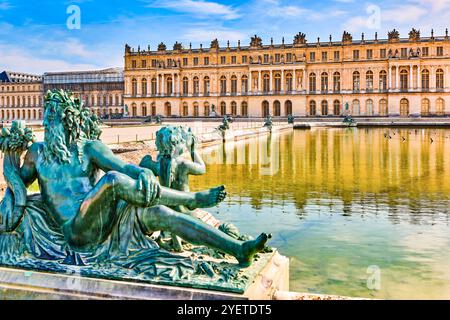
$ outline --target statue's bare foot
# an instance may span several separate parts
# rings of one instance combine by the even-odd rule
[[[219,187],[210,189],[210,190],[195,193],[195,200],[193,204],[190,208],[188,209],[193,210],[197,208],[210,208],[215,206],[221,202],[226,198],[227,194],[225,190],[225,186],[221,186]]]
[[[247,241],[243,243],[242,248],[242,254],[236,257],[239,262],[239,265],[243,267],[247,267],[251,265],[254,256],[259,252],[263,251],[265,247],[266,242],[271,238],[270,234],[263,233],[256,239]]]

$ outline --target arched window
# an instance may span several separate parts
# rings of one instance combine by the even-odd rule
[[[199,96],[200,90],[199,83],[199,79],[196,75],[196,77],[194,77],[193,82],[193,94],[197,96],[198,94]]]
[[[370,70],[366,72],[366,90],[370,92],[374,91],[373,90],[374,84],[374,75],[372,71]]]
[[[267,101],[263,101],[262,104],[262,115],[264,118],[269,116],[270,114],[270,109],[269,102]]]
[[[248,77],[244,75],[241,80],[242,84],[241,82],[241,89],[243,94],[247,93],[248,91]]]
[[[166,102],[165,105],[165,114],[167,117],[171,117],[172,115],[172,111],[170,102]]]
[[[425,91],[429,90],[430,86],[430,74],[429,70],[425,69],[421,71],[422,83],[422,90]]]
[[[274,91],[278,93],[281,92],[281,74],[277,73],[276,72],[274,79],[275,77],[274,90]]]
[[[36,110],[33,110],[33,119],[37,120],[35,119],[37,119],[37,114]]]
[[[289,100],[288,99],[285,103],[285,116],[293,115],[293,113],[292,102]]]
[[[445,102],[442,98],[438,98],[436,101],[436,111],[437,115],[441,115],[439,116],[445,115]]]
[[[386,99],[381,99],[379,102],[379,115],[382,116],[388,116],[388,104]]]
[[[341,114],[340,102],[339,100],[335,100],[333,103],[333,112],[335,116],[337,116]]]
[[[387,72],[384,70],[382,70],[379,74],[379,89],[383,91],[387,91]]]
[[[153,95],[157,95],[157,80],[158,79],[154,78],[151,81],[151,94]]]
[[[310,92],[315,92],[316,90],[316,77],[315,73],[311,73],[309,76],[309,88]]]
[[[311,116],[315,116],[317,114],[316,103],[313,99],[311,102],[310,100],[309,107],[309,115]]]
[[[186,102],[183,103],[182,115],[185,117],[187,117],[189,114],[188,103]]]
[[[328,102],[325,100],[324,99],[321,103],[321,112],[323,116],[327,116],[328,114]]]
[[[137,81],[136,79],[132,79],[132,96],[136,96],[137,94]],[[97,104],[100,105],[100,103]]]
[[[245,102],[242,102],[241,107],[241,116],[244,117],[248,117],[248,106],[247,102],[243,101]]]
[[[146,117],[148,114],[147,108],[147,104],[145,102],[141,104],[142,114],[142,116]]]
[[[324,94],[325,93],[328,91],[328,73],[324,72],[321,75],[321,90]]]
[[[184,77],[182,81],[183,83],[183,95],[186,96],[189,94],[189,79],[186,77]]]
[[[237,103],[234,101],[232,101],[231,104],[231,113],[233,116],[237,116]]]
[[[147,79],[143,78],[145,79],[142,79],[141,85],[142,89],[141,87],[142,92],[142,96],[147,96]]]
[[[151,112],[152,116],[156,116],[157,115],[156,106],[155,102],[154,101],[151,105]]]
[[[436,74],[436,89],[438,89],[439,90],[444,88],[444,71],[441,69],[437,69]]]
[[[352,113],[350,114],[355,115],[360,115],[360,101],[356,99],[354,101],[353,99],[352,108]]]
[[[404,69],[400,71],[400,90],[403,91],[407,91],[408,89],[408,78],[409,72],[405,69]]]
[[[406,98],[402,98],[400,102],[400,116],[407,117],[409,114],[409,102]]]
[[[293,77],[291,73],[288,73],[286,76],[286,91],[289,93],[293,91]]]
[[[205,102],[204,105],[204,116],[206,117],[210,116],[210,106],[208,102]]]
[[[369,99],[367,100],[366,101],[366,115],[371,116],[373,116],[374,113],[373,108],[373,100]]]
[[[220,107],[220,111],[222,116],[225,116],[227,113],[226,102],[221,102]]]
[[[227,91],[227,83],[226,78],[227,77],[223,76],[220,79],[220,93],[223,95],[225,95]]]
[[[237,94],[237,78],[234,74],[231,78],[231,92],[233,95]]]
[[[136,117],[137,115],[137,107],[136,103],[132,103],[132,117]],[[98,114],[100,114],[100,109],[98,109]]]
[[[341,77],[339,72],[335,72],[333,75],[333,91],[337,93],[340,92],[341,88]]]
[[[428,116],[430,113],[430,100],[426,98],[423,98],[421,102],[421,115],[424,116]]]
[[[273,114],[276,118],[277,117],[281,116],[281,105],[279,101],[277,100],[276,100],[273,105]]]
[[[209,77],[205,77],[203,81],[204,81],[204,94],[205,96],[209,96],[210,92],[210,79]]]
[[[360,89],[360,73],[357,71],[356,70],[353,74],[353,91],[358,92]]]
[[[198,117],[199,115],[199,104],[196,102],[194,102],[193,107],[194,111],[193,109],[194,112],[193,113],[194,117]]]
[[[268,93],[270,90],[270,78],[269,74],[265,74],[263,77],[263,91],[264,93]]]
[[[167,80],[167,95],[172,95],[173,93],[173,81],[172,77],[168,77]]]

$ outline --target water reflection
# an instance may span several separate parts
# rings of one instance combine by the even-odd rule
[[[418,129],[318,129],[306,131],[297,131],[206,149],[204,155],[208,165],[207,175],[192,179],[193,188],[198,189],[225,183],[230,195],[227,201],[212,211],[221,219],[234,223],[245,233],[254,234],[264,231],[275,234],[271,244],[291,258],[291,290],[379,298],[450,298],[450,226],[449,219],[450,197],[450,130]],[[379,292],[367,289],[368,266],[380,267],[382,278]]]

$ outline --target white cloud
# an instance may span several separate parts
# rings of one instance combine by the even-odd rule
[[[2,52],[2,67],[6,70],[12,70],[20,72],[39,74],[49,71],[62,71],[95,69],[95,66],[88,64],[72,64],[60,59],[39,58],[23,50],[22,48],[0,44],[0,52]]]
[[[148,7],[159,8],[164,8],[180,12],[183,12],[201,16],[210,16],[221,17],[226,20],[231,20],[236,19],[240,17],[238,11],[231,6],[225,5],[219,3],[203,0],[164,0],[160,1],[153,1],[147,5]]]

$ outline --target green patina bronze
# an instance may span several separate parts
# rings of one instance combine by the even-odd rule
[[[288,124],[294,124],[295,120],[294,116],[290,114],[289,116],[288,114]]]
[[[272,117],[273,116],[269,115],[268,116],[265,120],[264,127],[265,127],[270,131],[272,131],[273,126],[273,122]]]
[[[216,229],[193,217],[188,213],[199,208],[213,207],[225,199],[226,193],[223,186],[199,192],[189,192],[188,174],[204,174],[204,164],[195,149],[195,138],[189,131],[165,129],[159,132],[157,143],[160,155],[156,162],[147,157],[140,166],[125,163],[115,156],[109,148],[100,141],[99,120],[70,93],[56,90],[47,93],[45,99],[44,122],[45,131],[44,142],[34,144],[32,132],[22,123],[14,123],[11,130],[4,129],[0,139],[2,150],[5,154],[4,173],[9,186],[0,205],[0,265],[61,272],[78,272],[83,275],[116,279],[137,279],[143,281],[241,292],[249,283],[248,277],[242,276],[242,269],[251,265],[257,253],[264,250],[269,235],[261,234],[257,239],[244,241],[230,235],[222,229]],[[197,253],[188,257],[161,249],[152,236],[156,231],[165,231],[178,236],[190,244],[207,248],[212,252],[235,257],[239,264],[227,260],[212,262]],[[41,194],[27,196],[26,188],[37,180]],[[182,161],[180,157],[184,149],[190,150],[191,160]],[[19,158],[25,150],[23,165]]]

